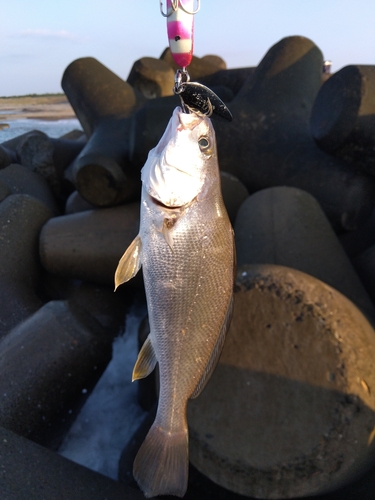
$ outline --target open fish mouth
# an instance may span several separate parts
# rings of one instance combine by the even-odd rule
[[[182,205],[173,205],[171,204],[167,205],[151,195],[149,195],[153,203],[165,209],[173,210],[180,209],[184,206]]]

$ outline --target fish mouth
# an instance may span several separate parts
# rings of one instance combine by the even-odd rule
[[[195,113],[187,113],[183,112],[181,108],[176,108],[178,109],[177,113],[179,126],[178,125],[177,130],[181,130],[183,129],[188,130],[192,130],[202,121],[202,117]]]
[[[149,195],[152,202],[157,205],[163,208],[163,209],[172,210],[181,209],[183,205],[167,205],[162,202],[156,198],[151,195]]]

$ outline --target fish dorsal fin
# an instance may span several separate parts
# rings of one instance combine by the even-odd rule
[[[133,381],[147,377],[154,369],[156,365],[157,360],[153,346],[149,334],[140,351],[136,362],[133,371],[132,377],[132,381]]]
[[[200,395],[211,376],[215,368],[220,356],[223,347],[225,342],[226,334],[229,328],[232,316],[233,308],[233,304],[234,300],[232,295],[222,327],[219,335],[218,340],[209,360],[205,370],[200,379],[193,393],[189,398],[194,399]]]
[[[140,268],[142,263],[141,259],[142,249],[142,243],[141,239],[139,235],[137,235],[125,252],[121,258],[118,264],[117,268],[115,272],[115,291],[118,286],[128,281],[136,275]]]

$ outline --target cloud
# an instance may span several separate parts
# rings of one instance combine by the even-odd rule
[[[66,40],[74,42],[78,42],[80,43],[84,42],[88,39],[65,30],[59,30],[55,31],[47,29],[27,29],[19,32],[15,35],[24,38],[31,38],[43,40],[51,39],[58,40]]]

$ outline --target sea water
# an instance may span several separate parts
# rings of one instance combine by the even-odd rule
[[[118,466],[122,450],[129,441],[147,414],[142,410],[137,401],[137,384],[132,382],[132,372],[138,353],[138,328],[140,323],[147,311],[145,303],[136,299],[126,318],[125,332],[114,340],[112,359],[69,431],[59,450],[60,454],[73,461],[114,479],[118,477]]]
[[[82,130],[82,126],[77,118],[73,118],[69,119],[53,120],[29,119],[24,119],[10,120],[6,122],[9,126],[9,128],[0,129],[0,143],[1,143],[14,138],[22,134],[35,130],[41,131],[45,133],[50,137],[57,138],[75,129]],[[0,116],[0,123],[1,121],[1,114]]]

